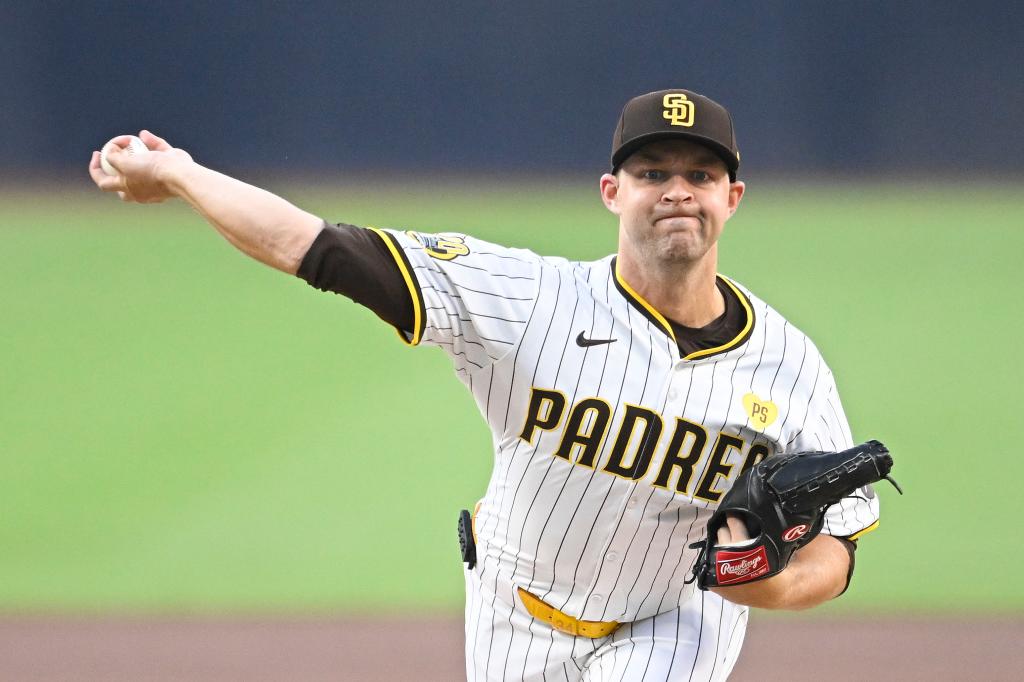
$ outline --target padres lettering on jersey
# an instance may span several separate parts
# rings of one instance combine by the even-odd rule
[[[640,406],[626,405],[622,411],[622,421],[609,438],[614,444],[601,471],[633,480],[644,479],[656,450],[660,451],[664,420],[658,413]],[[591,468],[609,430],[610,406],[600,398],[584,398],[572,406],[555,455]],[[689,495],[695,464],[702,460],[709,441],[707,432],[698,424],[676,416],[674,430],[667,439],[660,471],[652,485],[668,488],[670,478],[675,477],[674,491]],[[739,474],[752,467],[769,454],[769,448],[761,442],[748,447],[744,439],[718,432],[710,450],[703,478],[694,496],[709,502],[719,502],[723,492],[714,488],[717,476],[728,476],[734,466],[723,463],[732,448],[745,453]],[[562,425],[566,398],[558,391],[533,388],[525,424],[519,437],[531,444],[538,429],[552,431]],[[637,428],[643,429],[639,440],[631,450],[630,443]],[[589,427],[584,426],[591,410],[595,411]]]
[[[661,613],[687,601],[695,588],[684,581],[697,553],[687,546],[701,538],[708,516],[739,474],[764,457],[783,452],[851,447],[852,441],[831,373],[811,341],[763,302],[727,279],[745,306],[748,322],[742,334],[723,346],[682,357],[667,321],[618,277],[613,257],[582,264],[451,234],[433,235],[382,231],[409,285],[418,327],[403,337],[409,342],[441,346],[449,356],[460,379],[470,389],[493,434],[495,467],[476,520],[480,578],[497,589],[500,582],[522,587],[562,611],[588,621],[632,621]],[[827,511],[824,532],[849,538],[871,528],[878,518],[877,498],[847,498]]]

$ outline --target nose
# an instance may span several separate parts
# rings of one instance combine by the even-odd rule
[[[693,199],[693,194],[689,185],[681,175],[672,174],[665,185],[662,197],[662,201],[668,203],[682,203]]]

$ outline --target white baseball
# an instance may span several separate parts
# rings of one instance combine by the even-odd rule
[[[145,153],[149,151],[144,142],[138,136],[130,136],[129,144],[123,150],[130,155]],[[118,171],[110,164],[107,158],[108,150],[115,146],[113,142],[109,142],[101,149],[101,168],[107,175],[114,176],[118,175]]]

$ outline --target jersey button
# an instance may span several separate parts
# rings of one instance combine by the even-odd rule
[[[594,594],[591,598],[592,602],[598,603],[602,602],[604,598],[603,595],[599,594]]]
[[[678,398],[679,394],[678,390],[674,388],[672,388],[669,392],[668,397],[669,395],[669,399],[674,401]]]
[[[636,497],[632,497],[628,499],[627,504],[628,507],[635,507],[637,503]]]
[[[614,562],[617,561],[618,557],[617,553],[613,552],[609,552],[606,556],[606,561],[610,562]]]

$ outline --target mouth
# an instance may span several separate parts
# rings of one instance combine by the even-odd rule
[[[699,214],[679,213],[663,215],[655,217],[655,223],[667,222],[682,225],[695,225],[700,226],[703,222]]]

